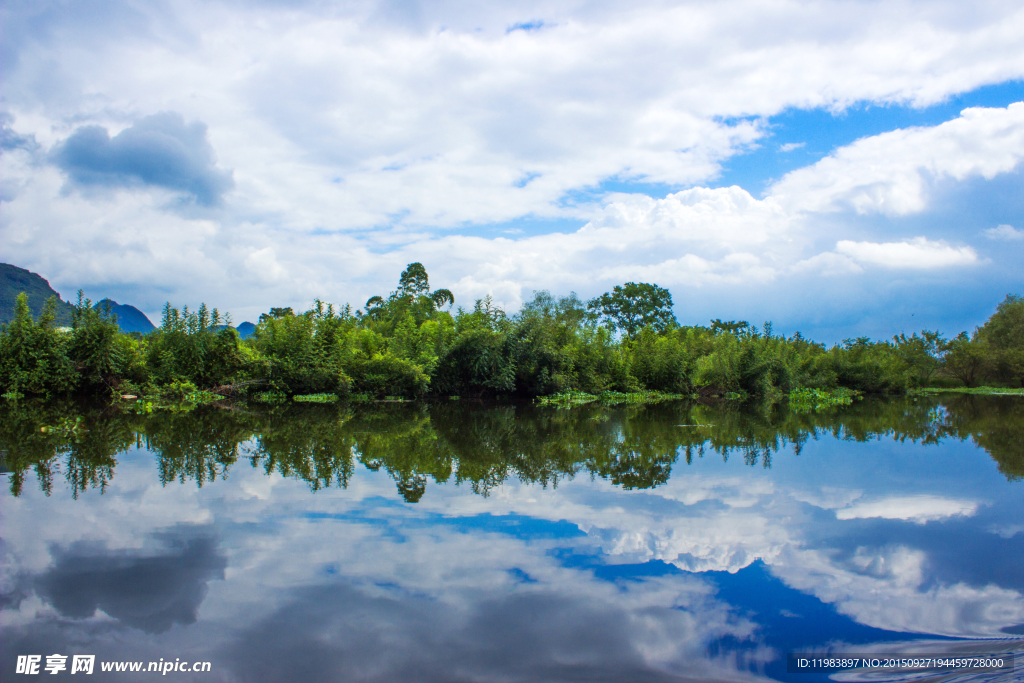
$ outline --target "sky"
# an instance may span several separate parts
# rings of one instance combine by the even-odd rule
[[[0,11],[0,260],[40,273],[68,300],[79,287],[94,300],[109,297],[158,317],[163,304],[216,306],[240,323],[279,305],[304,310],[315,298],[355,307],[393,290],[406,263],[423,262],[435,287],[449,288],[462,306],[488,294],[511,313],[539,289],[588,299],[627,281],[652,282],[671,290],[681,324],[742,319],[826,341],[936,329],[949,336],[983,323],[1007,293],[1024,294],[1024,49],[1024,9],[1019,2],[725,0],[721,2],[273,2],[152,0],[96,3],[9,0]]]

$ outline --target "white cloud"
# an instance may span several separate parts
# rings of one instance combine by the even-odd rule
[[[1024,239],[1024,231],[1018,230],[1012,226],[1007,224],[1002,224],[996,227],[987,229],[983,232],[989,239],[1000,240],[1014,241]]]
[[[267,247],[257,250],[254,249],[245,259],[245,265],[259,278],[272,282],[281,280],[285,278],[287,274],[286,270],[277,262],[275,250],[271,247]]]
[[[849,257],[831,252],[824,252],[798,262],[792,266],[792,273],[809,273],[821,277],[835,277],[861,273],[865,270]]]
[[[806,143],[802,142],[800,143],[785,143],[779,147],[779,151],[783,152],[787,152],[791,151],[805,147]]]
[[[971,247],[954,247],[941,242],[932,242],[923,237],[918,237],[908,241],[883,243],[839,241],[836,246],[836,251],[862,263],[895,268],[924,269],[978,264],[978,256]]]

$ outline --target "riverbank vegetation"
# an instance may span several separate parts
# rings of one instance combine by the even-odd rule
[[[275,403],[305,396],[310,403],[347,399],[361,400],[474,397],[551,397],[555,404],[674,396],[783,398],[788,395],[818,405],[838,391],[895,394],[936,384],[973,387],[984,381],[1010,387],[1024,387],[1024,299],[1010,294],[982,328],[947,339],[931,330],[877,342],[862,336],[831,347],[801,337],[775,334],[769,322],[760,327],[745,322],[713,320],[707,325],[679,325],[673,314],[670,292],[648,283],[627,283],[591,301],[539,292],[515,314],[507,314],[487,296],[469,307],[454,307],[454,296],[446,289],[431,290],[424,266],[414,262],[401,275],[397,289],[388,296],[373,296],[360,311],[316,301],[309,311],[296,314],[289,308],[274,308],[262,316],[251,339],[242,340],[217,310],[164,307],[160,328],[146,335],[120,333],[115,317],[80,296],[69,327],[57,327],[56,301],[52,300],[35,320],[23,295],[16,302],[13,320],[0,330],[0,392],[7,398],[79,394],[121,397],[188,397],[233,396]]]

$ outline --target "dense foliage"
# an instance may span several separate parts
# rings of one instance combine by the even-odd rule
[[[25,295],[18,298],[11,322],[0,329],[0,388],[6,396],[84,394],[128,395],[187,394],[196,390],[275,397],[310,395],[369,398],[440,396],[537,396],[579,391],[596,396],[610,392],[657,392],[703,396],[758,396],[776,399],[799,389],[894,394],[939,381],[973,386],[983,380],[1024,387],[1024,299],[1010,294],[986,324],[969,337],[965,332],[950,340],[929,331],[879,342],[859,337],[830,348],[797,335],[774,335],[770,322],[759,328],[742,321],[713,320],[708,326],[679,325],[672,313],[670,292],[650,283],[628,283],[585,304],[574,293],[560,298],[540,291],[517,313],[509,316],[488,297],[452,311],[454,296],[446,289],[431,290],[426,269],[414,262],[401,275],[397,289],[388,296],[374,296],[358,312],[316,301],[310,310],[297,314],[290,308],[274,308],[261,317],[251,339],[242,340],[216,310],[165,307],[160,327],[147,335],[119,333],[115,316],[80,296],[69,327],[56,326],[54,299],[34,319]]]

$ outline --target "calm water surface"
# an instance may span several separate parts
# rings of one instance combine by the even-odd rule
[[[777,407],[680,404],[562,409],[457,403],[355,407],[297,406],[261,411],[207,407],[184,413],[126,414],[79,406],[22,404],[0,408],[0,447],[5,469],[0,496],[0,680],[31,680],[15,674],[18,655],[69,656],[95,654],[94,680],[152,680],[153,673],[101,672],[101,661],[209,661],[209,673],[168,672],[177,681],[529,681],[828,680],[827,674],[789,673],[786,653],[1018,653],[1017,670],[993,674],[932,673],[913,680],[1024,680],[1024,397],[951,397],[863,401],[842,410],[799,414]],[[846,671],[834,680],[910,680],[911,674]]]

